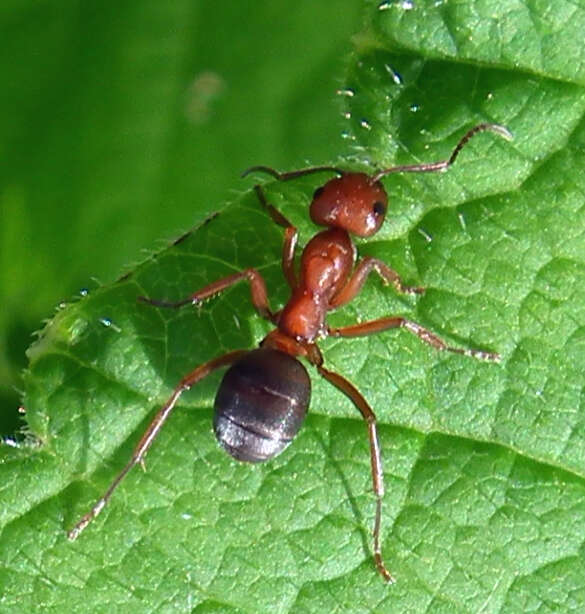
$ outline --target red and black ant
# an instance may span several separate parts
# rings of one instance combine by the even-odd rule
[[[439,162],[391,167],[370,175],[321,165],[282,174],[266,166],[253,166],[242,175],[260,171],[283,181],[322,171],[338,174],[314,192],[310,207],[310,217],[315,224],[327,227],[310,240],[302,252],[299,271],[295,271],[294,256],[298,230],[268,201],[259,185],[254,188],[260,201],[274,222],[285,228],[281,267],[292,293],[282,311],[273,312],[269,306],[265,282],[259,272],[251,268],[216,281],[177,303],[138,297],[142,302],[161,307],[177,308],[189,304],[198,304],[243,280],[249,281],[252,302],[258,313],[277,327],[262,340],[258,349],[230,351],[199,366],[183,378],[150,424],[136,447],[130,460],[91,509],[67,534],[73,541],[103,509],[116,488],[131,469],[141,463],[182,393],[217,369],[228,366],[215,398],[213,425],[218,442],[234,459],[250,462],[264,462],[281,453],[297,434],[306,415],[312,387],[307,372],[297,357],[304,358],[317,369],[318,373],[348,397],[360,412],[367,425],[376,508],[373,535],[373,549],[376,568],[387,582],[394,581],[383,560],[380,543],[381,505],[384,492],[382,462],[374,412],[360,392],[344,377],[325,368],[316,340],[325,337],[353,337],[369,335],[393,328],[404,328],[434,348],[490,361],[499,361],[499,355],[491,352],[453,347],[419,324],[400,316],[392,316],[334,329],[326,324],[327,313],[348,303],[359,293],[370,273],[375,270],[385,283],[392,283],[400,293],[422,294],[424,288],[405,286],[399,275],[382,261],[368,256],[356,262],[356,249],[350,235],[369,238],[381,228],[387,211],[388,197],[380,179],[390,173],[444,171],[453,163],[464,146],[477,132],[490,131],[510,140],[511,135],[505,127],[496,124],[482,123],[469,130],[458,143],[449,158]]]

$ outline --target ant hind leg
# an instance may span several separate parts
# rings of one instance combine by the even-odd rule
[[[379,440],[377,430],[377,422],[375,414],[370,406],[361,393],[345,378],[337,373],[327,370],[320,364],[316,364],[317,372],[348,397],[360,412],[367,425],[370,450],[370,458],[373,490],[376,500],[376,505],[373,538],[374,559],[377,570],[388,583],[394,583],[395,579],[388,570],[383,559],[380,540],[382,508],[382,500],[384,495],[383,470]]]
[[[106,491],[92,507],[67,534],[70,540],[75,540],[87,526],[97,517],[107,504],[114,491],[133,467],[138,464],[143,464],[145,455],[156,438],[165,423],[171,414],[181,394],[203,379],[218,368],[231,365],[249,352],[245,350],[236,350],[213,359],[199,366],[185,376],[175,388],[163,406],[157,413],[151,422],[135,448],[131,458],[125,466],[114,479]]]

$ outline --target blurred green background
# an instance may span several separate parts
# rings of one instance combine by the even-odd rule
[[[244,187],[238,176],[248,166],[261,163],[284,169],[335,159],[341,149],[341,104],[334,93],[342,84],[351,35],[360,29],[360,0],[338,0],[334,5],[308,0],[221,4],[210,0],[117,2],[19,0],[3,2],[0,14],[2,92],[0,106],[0,434],[9,435],[18,428],[19,382],[31,336],[62,302],[97,284],[110,282],[145,254],[192,226]]]

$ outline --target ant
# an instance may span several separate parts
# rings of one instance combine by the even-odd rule
[[[280,454],[291,442],[301,427],[309,406],[311,385],[306,369],[297,358],[302,357],[315,367],[319,374],[349,398],[360,412],[367,425],[374,495],[376,500],[373,540],[374,565],[386,581],[395,582],[383,560],[380,541],[382,502],[384,493],[382,461],[374,411],[356,387],[341,375],[325,368],[316,340],[328,336],[345,338],[369,335],[395,328],[403,328],[434,348],[488,361],[499,361],[499,354],[486,351],[453,347],[419,324],[400,316],[391,316],[338,328],[329,327],[326,321],[327,313],[348,303],[358,294],[372,270],[402,293],[422,294],[425,288],[405,286],[399,275],[381,260],[367,256],[356,262],[356,248],[350,236],[371,237],[381,228],[387,210],[388,198],[380,179],[391,173],[444,171],[452,164],[468,141],[479,132],[490,131],[508,140],[513,137],[506,128],[497,124],[481,123],[470,130],[461,138],[448,159],[438,162],[390,167],[370,175],[326,166],[318,166],[282,173],[265,166],[254,166],[242,173],[263,172],[282,182],[313,173],[330,172],[338,175],[315,190],[310,206],[310,217],[315,224],[327,227],[312,238],[302,251],[299,271],[295,271],[294,256],[298,233],[292,223],[268,201],[260,185],[253,187],[260,202],[274,222],[285,228],[282,255],[282,270],[292,294],[282,310],[273,313],[269,305],[265,282],[257,270],[250,268],[216,281],[177,303],[140,297],[141,302],[159,307],[176,308],[189,304],[196,305],[246,279],[250,285],[252,303],[259,315],[276,326],[262,341],[258,349],[232,351],[200,365],[182,379],[152,421],[137,445],[130,460],[91,509],[67,534],[73,541],[103,509],[122,480],[135,465],[143,464],[145,455],[174,408],[181,394],[219,368],[228,367],[215,397],[213,427],[219,443],[236,460],[251,462],[264,462]]]

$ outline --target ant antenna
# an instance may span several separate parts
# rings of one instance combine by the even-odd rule
[[[460,139],[449,158],[445,160],[431,163],[426,163],[411,165],[404,165],[392,167],[378,172],[371,178],[374,183],[384,176],[392,173],[405,172],[428,172],[443,171],[453,164],[463,147],[477,134],[484,131],[489,131],[494,133],[509,141],[513,139],[512,133],[505,127],[501,125],[489,123],[481,123],[471,129]]]
[[[336,167],[326,166],[318,166],[281,173],[272,168],[267,166],[257,165],[258,166],[253,166],[245,170],[241,175],[242,178],[253,172],[262,172],[270,175],[276,179],[282,181],[288,180],[315,173],[324,172],[332,172],[341,176],[346,172]]]

